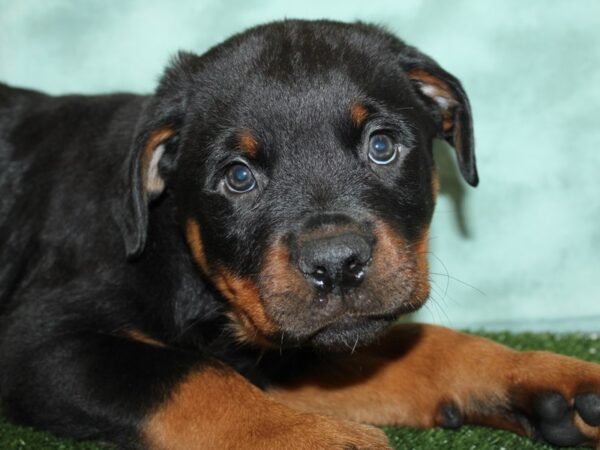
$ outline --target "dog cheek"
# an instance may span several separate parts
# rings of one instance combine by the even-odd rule
[[[371,269],[372,273],[367,288],[373,291],[374,297],[378,298],[389,307],[397,306],[398,297],[403,297],[403,302],[409,306],[416,307],[420,306],[429,294],[429,281],[427,255],[428,237],[428,230],[421,232],[417,240],[413,243],[406,242],[392,227],[382,221],[377,221],[374,232],[377,242]]]
[[[230,305],[233,309],[228,316],[232,320],[233,331],[238,340],[244,342],[251,342],[263,346],[269,345],[267,336],[277,332],[278,328],[275,324],[267,315],[260,297],[257,285],[250,279],[237,276],[222,266],[210,267],[205,252],[200,226],[196,220],[189,218],[186,223],[186,238],[193,258],[196,263]]]
[[[259,287],[261,295],[265,302],[265,307],[272,316],[286,329],[294,329],[302,326],[313,294],[303,277],[291,266],[290,252],[282,242],[278,241],[267,249],[263,258]]]
[[[221,266],[214,273],[212,277],[215,286],[218,290],[228,301],[232,308],[232,314],[228,316],[234,319],[234,331],[240,341],[255,343],[261,346],[270,346],[268,337],[278,333],[279,328],[267,315],[259,294],[258,286],[250,279],[237,276]]]

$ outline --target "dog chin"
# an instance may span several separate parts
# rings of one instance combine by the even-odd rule
[[[387,331],[401,316],[418,310],[420,306],[405,304],[394,312],[386,315],[354,317],[349,317],[330,324],[316,332],[306,341],[306,345],[309,345],[315,348],[333,351],[353,351],[360,347],[370,344]]]
[[[313,347],[323,349],[337,351],[353,351],[358,348],[372,342],[379,336],[385,332],[395,321],[397,317],[386,317],[377,318],[358,318],[348,319],[331,324],[320,330],[309,338],[307,344]]]

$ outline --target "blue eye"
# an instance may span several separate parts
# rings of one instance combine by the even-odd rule
[[[369,142],[369,159],[376,164],[381,165],[385,165],[390,163],[395,160],[397,152],[396,147],[389,136],[382,134],[376,134],[371,136]]]
[[[235,193],[245,193],[250,191],[256,187],[256,181],[250,169],[244,164],[237,163],[230,167],[226,175],[225,181],[228,188]]]

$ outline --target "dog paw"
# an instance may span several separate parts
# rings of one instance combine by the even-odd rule
[[[586,393],[584,394],[576,395],[574,404],[577,411],[583,420],[590,426],[600,426],[600,394]]]
[[[544,352],[533,352],[522,356],[523,367],[527,374],[518,374],[520,382],[513,391],[514,406],[513,410],[529,424],[529,434],[555,446],[584,446],[600,448],[600,365],[594,364]]]
[[[435,417],[435,424],[447,428],[458,428],[464,423],[504,429],[542,441],[555,446],[564,447],[583,446],[600,449],[600,365],[546,352],[521,353],[514,363],[513,370],[509,371],[500,385],[496,385],[492,395],[473,398],[466,402],[458,400],[441,403]]]
[[[374,427],[347,421],[338,420],[331,417],[308,413],[302,413],[292,418],[286,418],[283,423],[279,423],[275,431],[272,426],[264,427],[265,433],[252,433],[256,435],[261,435],[265,437],[254,445],[257,449],[286,448],[304,450],[391,450],[387,437],[383,431]],[[266,432],[267,427],[270,431]]]
[[[556,391],[547,391],[540,393],[520,392],[521,400],[499,407],[495,413],[490,413],[496,408],[490,404],[478,406],[484,411],[463,413],[455,404],[443,404],[438,412],[436,424],[445,428],[453,429],[461,426],[465,423],[488,426],[504,429],[559,447],[585,446],[600,449],[600,393],[584,393],[568,398]],[[528,401],[522,401],[526,396]]]
[[[547,392],[536,397],[533,403],[533,422],[541,438],[548,443],[559,446],[575,446],[596,442],[598,431],[593,429],[599,424],[599,417],[600,395],[588,393],[579,395],[572,399],[568,400],[561,394],[557,392]]]
[[[463,415],[458,407],[452,403],[444,403],[441,407],[439,411],[438,416],[435,423],[444,428],[453,429],[459,428],[463,425],[464,421]]]
[[[293,448],[320,449],[359,450],[391,450],[387,437],[383,431],[375,427],[349,422],[339,421],[327,418],[320,418],[318,425],[311,427],[310,436],[306,434],[308,430],[303,431],[304,437],[297,441],[305,444],[301,446]]]

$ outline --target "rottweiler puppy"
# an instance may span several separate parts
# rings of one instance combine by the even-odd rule
[[[539,438],[556,445],[599,445],[600,366],[545,352],[518,353],[493,342],[435,326],[394,324],[400,315],[418,309],[428,297],[428,230],[438,189],[431,142],[440,137],[454,146],[462,175],[473,186],[478,183],[469,101],[459,81],[428,57],[377,26],[290,20],[257,27],[231,38],[201,56],[181,52],[166,71],[154,95],[56,96],[0,85],[0,331],[0,391],[4,413],[14,421],[76,438],[108,441],[126,449],[389,449],[384,433],[370,425],[432,426],[488,425]]]

